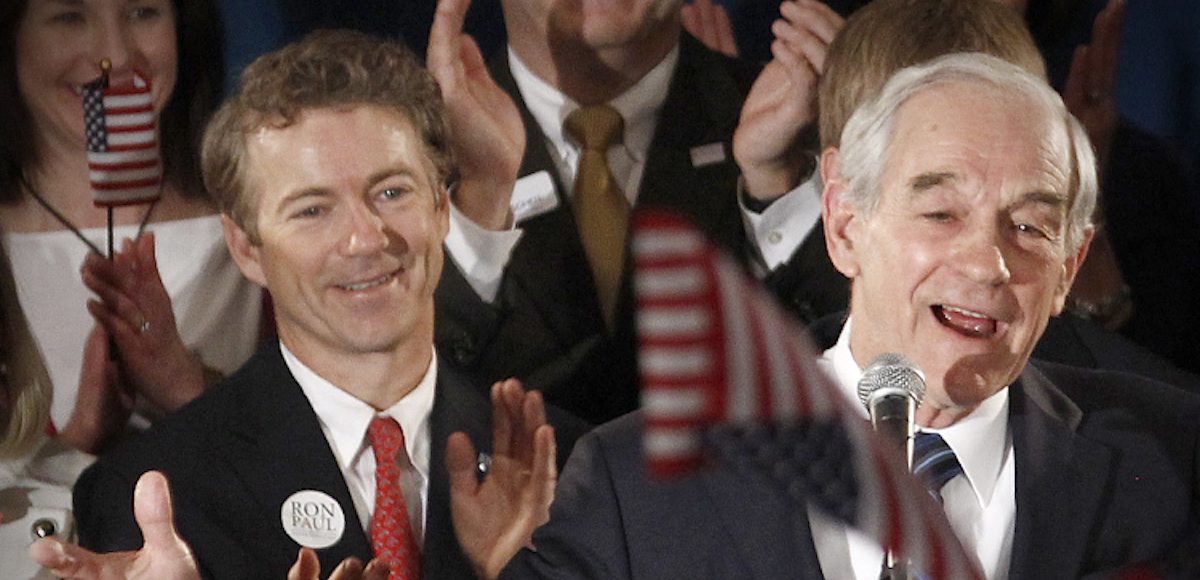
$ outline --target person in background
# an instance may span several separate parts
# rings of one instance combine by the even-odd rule
[[[139,415],[153,417],[173,410],[198,395],[215,376],[236,369],[253,352],[260,331],[261,291],[241,276],[223,244],[216,210],[200,182],[197,155],[200,131],[220,96],[221,68],[219,24],[211,1],[93,0],[66,3],[48,0],[5,2],[0,15],[0,124],[7,128],[0,135],[0,224],[18,301],[51,383],[50,429],[81,450],[101,450],[125,425],[127,393],[137,393]],[[106,211],[92,205],[80,89],[101,76],[100,60],[108,59],[110,87],[133,86],[135,71],[150,82],[163,170],[161,195],[156,203],[118,207],[114,213],[116,239],[127,238],[111,262],[96,253],[106,245]],[[84,368],[85,343],[100,327],[114,347],[123,386],[98,403],[85,401],[79,387],[82,375],[99,370]]]
[[[46,434],[44,428],[48,418],[51,396],[50,386],[17,300],[6,257],[0,249],[0,559],[4,564],[0,578],[49,579],[53,577],[25,555],[30,542],[37,537],[52,537],[71,543],[76,537],[71,505],[71,488],[81,471],[91,463],[93,458]],[[102,332],[94,332],[88,343],[86,373],[81,379],[81,400],[91,405],[90,393],[117,388],[109,376],[112,366],[107,359],[107,345]]]
[[[1138,72],[1119,70],[1123,26],[1128,9],[1124,1],[1062,0],[1035,2],[1002,0],[1025,19],[1047,62],[1051,83],[1059,89],[1071,110],[1084,124],[1098,151],[1103,188],[1097,218],[1097,236],[1093,251],[1068,304],[1068,310],[1118,332],[1191,372],[1200,372],[1200,303],[1193,298],[1200,293],[1200,253],[1191,249],[1200,246],[1200,182],[1194,166],[1172,144],[1133,125],[1117,111],[1117,90],[1122,76]]]
[[[513,191],[480,198],[464,191],[453,193],[448,251],[453,259],[439,286],[437,344],[450,360],[488,383],[513,375],[561,406],[597,424],[638,407],[632,295],[626,257],[628,214],[642,207],[666,207],[684,214],[756,273],[797,317],[807,321],[845,307],[846,283],[829,265],[817,225],[817,189],[811,180],[816,150],[805,152],[801,136],[813,127],[815,86],[827,46],[841,20],[818,1],[787,2],[775,59],[763,69],[713,53],[682,30],[680,0],[643,0],[609,3],[503,0],[509,49],[489,67],[496,84],[515,100],[520,113],[518,123],[503,119],[501,135],[522,135],[523,141],[486,158],[494,166],[512,164],[504,156],[523,151]],[[457,107],[449,96],[453,132],[475,135],[484,118],[505,107]],[[453,85],[443,61],[430,51],[430,69],[444,87]]]

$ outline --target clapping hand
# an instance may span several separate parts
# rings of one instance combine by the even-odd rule
[[[86,258],[81,271],[83,283],[100,298],[89,301],[86,308],[114,340],[125,376],[136,390],[161,409],[171,412],[199,395],[204,390],[204,372],[200,361],[187,350],[178,331],[169,296],[159,275],[156,260],[153,233],[146,233],[134,243],[126,239],[111,260],[93,253]]]
[[[462,31],[469,0],[439,0],[427,50],[427,67],[439,85],[444,101],[460,178],[455,195],[455,206],[475,223],[487,229],[498,230],[508,227],[511,217],[510,200],[524,152],[526,136],[522,119],[515,103],[490,77],[476,42]]]
[[[496,578],[505,565],[522,547],[529,546],[532,531],[549,519],[549,508],[557,481],[556,456],[553,428],[546,423],[544,404],[538,391],[526,392],[518,381],[511,379],[494,384],[491,394],[493,409],[493,452],[489,470],[481,483],[476,474],[476,452],[469,438],[463,433],[454,433],[448,442],[447,465],[450,475],[452,517],[459,542],[481,579],[488,580]]]
[[[173,523],[173,503],[166,478],[160,472],[148,471],[140,477],[134,490],[134,515],[145,542],[140,550],[100,554],[51,538],[38,539],[28,550],[33,559],[59,577],[78,580],[200,580],[200,575],[196,560],[187,544],[179,535]],[[373,560],[364,567],[357,558],[347,558],[333,571],[328,580],[386,580],[390,571],[382,561]],[[287,576],[288,580],[319,580],[319,562],[313,549],[302,548]]]
[[[743,106],[741,118],[733,139],[734,156],[742,171],[748,193],[756,198],[768,200],[794,189],[811,169],[813,161],[801,148],[801,134],[816,122],[818,83],[824,67],[827,48],[843,25],[843,19],[819,0],[788,0],[781,5],[781,18],[773,23],[772,31],[776,37],[771,47],[773,57],[756,80]]]

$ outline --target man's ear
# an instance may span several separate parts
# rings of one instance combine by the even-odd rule
[[[1094,226],[1088,226],[1084,232],[1084,238],[1078,249],[1072,254],[1068,256],[1063,265],[1060,281],[1055,291],[1055,300],[1053,312],[1055,316],[1060,315],[1065,306],[1066,299],[1077,275],[1086,258],[1095,234]]]
[[[249,235],[226,214],[220,215],[225,240],[231,255],[246,278],[263,287],[267,287],[265,276],[260,259],[260,248],[252,242]]]
[[[820,159],[820,168],[824,189],[822,196],[822,219],[828,253],[832,263],[845,277],[853,279],[859,272],[859,262],[854,243],[858,233],[861,220],[858,209],[850,198],[850,191],[848,183],[842,175],[840,153],[836,147],[830,147],[823,152]]]

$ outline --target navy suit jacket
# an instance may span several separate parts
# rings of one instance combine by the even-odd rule
[[[79,478],[74,499],[81,545],[96,551],[134,550],[142,546],[142,537],[133,518],[132,493],[136,479],[152,468],[166,473],[173,495],[177,528],[194,552],[204,576],[214,578],[284,578],[301,547],[284,532],[280,511],[286,499],[299,490],[319,490],[334,498],[345,513],[346,529],[338,543],[318,551],[324,578],[346,557],[355,556],[365,562],[372,558],[370,539],[362,529],[347,487],[310,404],[286,366],[276,342],[263,347],[239,372],[133,441],[98,461]],[[441,363],[431,418],[431,460],[425,535],[422,553],[424,575],[429,578],[475,578],[457,542],[450,519],[448,474],[444,466],[446,439],[453,431],[465,431],[480,449],[490,449],[490,402],[479,390]],[[556,411],[552,414],[560,444],[569,446],[580,433],[580,422]]]
[[[1015,451],[1017,507],[1010,578],[1054,580],[1107,575],[1132,563],[1169,559],[1195,537],[1200,487],[1200,397],[1132,375],[1085,370],[1041,362],[1031,363],[1011,389],[1009,425]],[[533,535],[537,552],[523,550],[507,567],[502,578],[734,579],[823,578],[804,509],[756,476],[719,464],[692,477],[670,482],[648,480],[641,451],[642,415],[637,412],[598,428],[580,440],[560,480],[549,522]]]
[[[547,171],[556,185],[558,208],[519,223],[524,235],[513,252],[494,305],[480,300],[450,259],[437,291],[437,346],[454,363],[478,377],[480,386],[515,375],[529,388],[544,391],[547,400],[595,424],[613,418],[638,407],[633,299],[628,260],[615,330],[607,332],[567,194],[538,125],[522,101],[504,54],[492,66],[493,77],[519,104],[528,138],[520,176]],[[750,250],[736,198],[737,167],[732,157],[731,141],[745,97],[759,68],[710,51],[683,33],[678,61],[648,154],[636,207],[666,208],[680,213],[695,223],[699,229],[736,256],[748,257]],[[764,280],[786,306],[804,322],[847,307],[848,283],[832,266],[826,254],[823,234],[818,226],[789,261]],[[722,146],[725,157],[722,161],[694,166],[691,149],[706,146]]]

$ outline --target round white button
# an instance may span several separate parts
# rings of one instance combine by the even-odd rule
[[[281,506],[281,522],[286,533],[301,546],[317,549],[325,548],[336,544],[342,536],[345,529],[345,513],[341,506],[328,494],[315,490],[302,490],[291,495]]]

